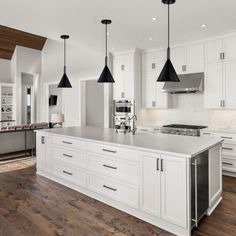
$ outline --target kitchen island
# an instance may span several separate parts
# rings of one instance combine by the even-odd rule
[[[196,201],[198,194],[197,187],[197,181],[193,181],[193,172],[199,158],[207,160],[207,167],[201,175],[207,174],[203,193],[207,188],[207,207],[206,211],[209,215],[221,201],[222,183],[221,158],[221,147],[222,139],[218,138],[190,137],[165,134],[125,134],[117,133],[112,129],[108,129],[89,127],[71,127],[37,131],[37,173],[48,178],[130,214],[166,230],[179,235],[191,235],[192,226],[197,224],[197,204],[193,206],[193,197]]]

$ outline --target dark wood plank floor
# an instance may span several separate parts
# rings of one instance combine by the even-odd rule
[[[112,235],[117,236],[167,236],[172,234],[144,222],[138,219],[70,189],[39,176],[35,175],[35,160],[31,158],[26,158],[22,160],[11,161],[4,163],[0,163],[0,236],[108,236]],[[192,233],[196,236],[230,236],[236,235],[236,179],[229,177],[224,177],[224,199],[222,202],[210,217],[205,217],[202,221],[199,228]]]

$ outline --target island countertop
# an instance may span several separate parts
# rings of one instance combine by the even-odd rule
[[[149,150],[166,154],[173,154],[178,156],[191,158],[219,144],[224,140],[219,138],[205,137],[199,137],[185,136],[166,134],[145,134],[137,133],[134,135],[130,133],[125,134],[121,133],[117,133],[114,129],[103,128],[89,127],[69,127],[67,128],[60,128],[41,130],[35,131],[43,135],[58,136],[77,139],[81,139],[88,140],[96,142],[101,142],[112,145],[117,146],[122,146],[129,147],[133,149],[145,150]]]

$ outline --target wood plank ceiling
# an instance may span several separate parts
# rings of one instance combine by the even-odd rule
[[[41,50],[42,50],[47,38],[29,33],[11,28],[4,26],[0,25],[0,58],[3,59],[11,60],[13,54],[15,49],[16,45],[34,49]]]

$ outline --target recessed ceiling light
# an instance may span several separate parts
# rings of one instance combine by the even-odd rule
[[[116,48],[113,47],[110,49],[114,50]]]
[[[107,36],[111,35],[109,34],[111,33],[107,32]]]
[[[206,24],[202,24],[201,26],[202,28],[206,28],[207,25]]]
[[[151,37],[149,37],[149,40],[152,41],[154,39]]]
[[[153,17],[152,20],[155,21],[158,19],[155,17]]]

